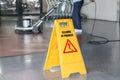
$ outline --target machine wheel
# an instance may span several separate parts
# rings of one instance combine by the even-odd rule
[[[43,26],[38,26],[40,27],[36,27],[32,29],[33,33],[42,33],[43,31]]]

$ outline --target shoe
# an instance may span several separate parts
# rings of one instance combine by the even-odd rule
[[[76,34],[82,34],[82,29],[75,29]]]

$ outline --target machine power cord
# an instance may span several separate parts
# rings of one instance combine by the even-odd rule
[[[95,13],[94,20],[91,33],[90,32],[90,36],[88,42],[88,43],[93,44],[105,44],[109,42],[120,42],[120,40],[110,40],[107,38],[99,36],[93,34],[95,27],[96,19],[96,15],[97,9],[96,2],[94,2],[95,9]],[[91,39],[95,38],[104,39],[102,40],[93,40]]]

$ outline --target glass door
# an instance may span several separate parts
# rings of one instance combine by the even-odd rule
[[[13,15],[17,15],[18,11],[16,10],[20,7],[17,7],[21,5],[23,7],[21,9],[23,10],[23,14],[28,15],[40,15],[41,12],[42,14],[42,5],[41,7],[42,3],[42,0],[0,0],[0,4],[1,8],[0,7],[1,15],[2,16],[7,16],[5,15],[9,16]],[[19,3],[20,2],[22,3]]]
[[[11,14],[15,14],[16,13],[15,9],[16,11],[15,1],[17,0],[0,0],[0,4],[1,8],[0,7],[1,15],[6,15],[9,14],[7,15]]]

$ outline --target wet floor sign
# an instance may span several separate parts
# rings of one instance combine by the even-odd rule
[[[62,19],[58,20],[55,20],[54,25],[54,26],[50,42],[47,55],[46,60],[44,67],[44,70],[49,70],[53,67],[58,66],[60,66],[62,78],[67,78],[71,75],[70,74],[79,72],[81,74],[87,74],[86,69],[82,55],[79,45],[74,29],[73,24],[71,19]]]

